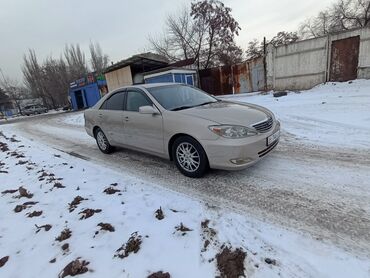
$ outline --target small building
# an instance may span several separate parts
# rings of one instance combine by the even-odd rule
[[[7,96],[5,97],[0,99],[0,118],[5,117],[11,117],[16,115],[20,112],[19,111],[16,106],[15,102],[8,97]]]
[[[181,83],[191,85],[193,86],[197,84],[196,77],[196,70],[190,69],[181,68],[173,67],[166,67],[168,68],[164,68],[149,72],[144,73],[144,79],[145,83],[161,83],[166,82]]]
[[[73,110],[77,110],[84,109],[94,106],[100,99],[103,96],[108,92],[107,83],[104,76],[95,76],[94,74],[90,74],[86,77],[84,77],[70,83],[69,94],[71,105]]]
[[[144,82],[143,73],[149,71],[159,69],[168,66],[168,62],[166,58],[160,55],[148,52],[146,53],[138,54],[114,64],[113,64],[106,69],[104,73],[106,78],[109,91],[112,91],[118,88],[135,84],[143,84]]]

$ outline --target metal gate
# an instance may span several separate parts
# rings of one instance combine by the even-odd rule
[[[357,78],[357,71],[359,55],[360,36],[357,36],[339,40],[337,40],[332,42],[331,52],[330,71],[330,81],[345,81],[352,80]]]

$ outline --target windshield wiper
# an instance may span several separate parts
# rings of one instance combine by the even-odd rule
[[[217,101],[210,101],[208,102],[202,103],[198,105],[193,106],[193,107],[197,107],[209,104],[219,102]]]
[[[171,111],[177,111],[187,109],[194,107],[195,106],[182,106],[178,107],[171,109]]]

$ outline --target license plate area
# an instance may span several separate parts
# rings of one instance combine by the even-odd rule
[[[278,131],[268,137],[266,139],[266,145],[268,146],[275,142],[275,141],[279,139],[280,135],[280,131]]]

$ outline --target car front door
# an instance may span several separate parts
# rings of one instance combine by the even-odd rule
[[[97,121],[98,125],[103,131],[112,145],[117,144],[119,145],[124,144],[123,132],[125,123],[124,120],[124,105],[125,91],[121,91],[114,94],[107,99],[100,108],[97,113]]]
[[[146,94],[146,93],[138,89],[127,89],[126,95],[124,120],[125,122],[124,131],[125,141],[127,145],[150,152],[160,154],[164,154],[163,137],[163,122],[161,113],[155,114],[143,114],[139,112],[139,108],[143,106],[155,106]]]

